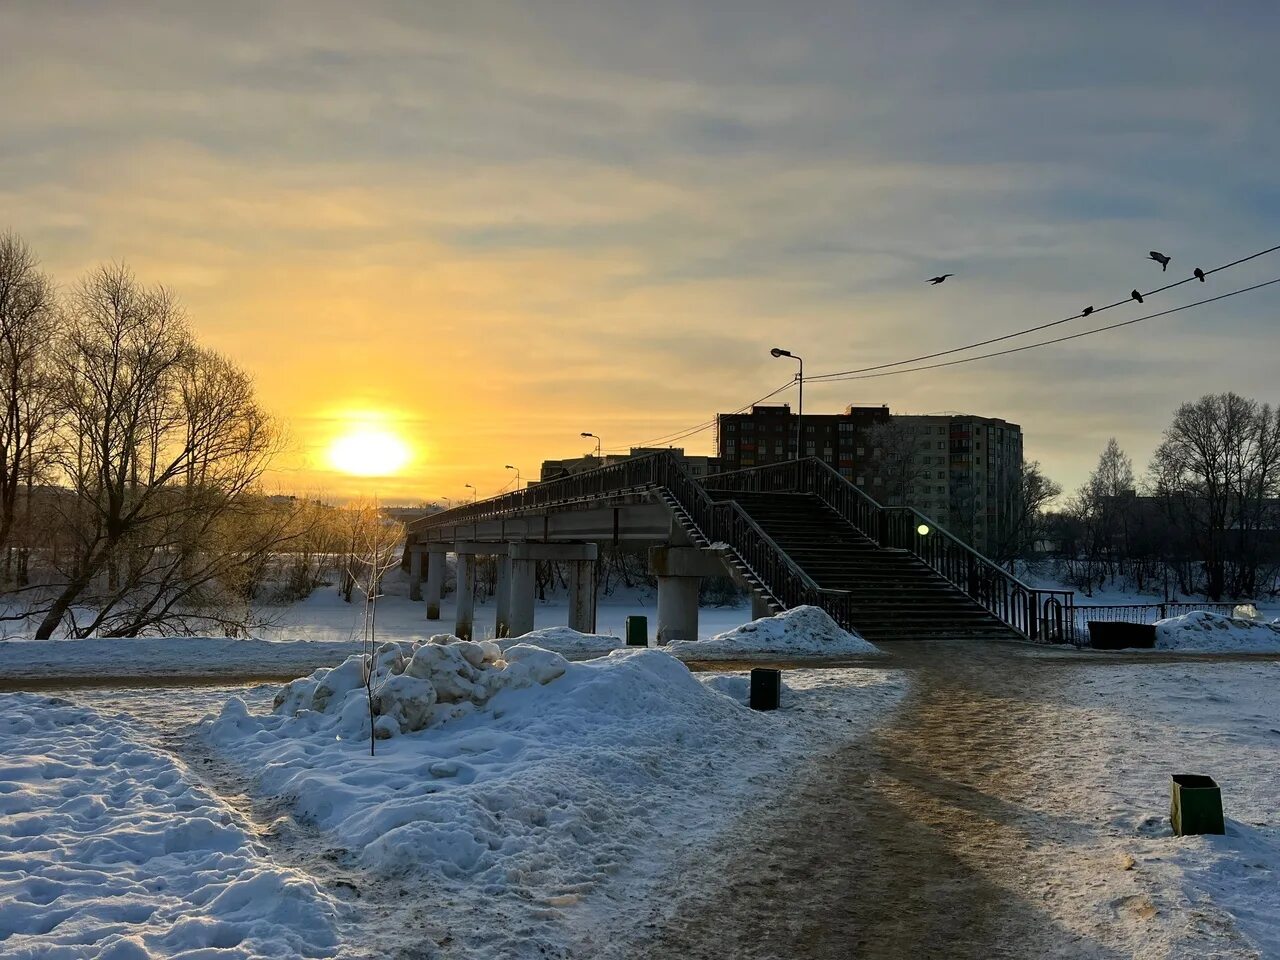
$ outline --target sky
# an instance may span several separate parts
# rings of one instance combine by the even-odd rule
[[[490,494],[547,458],[588,453],[587,430],[620,451],[740,406],[790,379],[793,367],[768,355],[774,345],[804,356],[808,375],[900,360],[1053,320],[1280,243],[1280,111],[1275,110],[1280,4],[1265,2],[807,2],[466,2],[79,3],[2,0],[0,25],[0,226],[21,233],[63,286],[103,261],[125,260],[145,283],[165,283],[179,295],[200,339],[248,368],[291,441],[267,482],[280,490],[413,501]],[[962,411],[1021,423],[1026,453],[1069,489],[1081,484],[1111,435],[1143,466],[1178,403],[1228,389],[1275,403],[1280,286],[1063,345],[928,372],[806,386],[806,411],[882,402],[897,412]],[[405,436],[413,457],[399,476],[355,479],[332,469],[325,451],[351,424],[372,422]],[[1053,329],[1057,335],[1149,313],[1280,276],[1280,252],[1147,301]],[[712,452],[712,431],[685,440],[690,452]],[[1173,255],[1168,275],[1145,257],[1152,248]]]

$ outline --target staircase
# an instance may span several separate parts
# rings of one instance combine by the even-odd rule
[[[814,494],[709,491],[716,500],[734,500],[804,572],[825,589],[844,591],[849,595],[853,625],[869,641],[927,639],[1019,639],[1018,634],[911,553],[878,547]]]
[[[733,549],[720,549],[723,559],[729,567],[738,586],[754,593],[761,597],[774,615],[785,610],[787,606],[776,598],[769,588],[748,566]],[[670,511],[675,522],[684,532],[695,547],[708,549],[712,546],[696,523],[672,493],[664,488],[659,488],[658,496]]]

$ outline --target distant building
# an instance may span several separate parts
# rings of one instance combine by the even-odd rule
[[[1008,531],[1021,495],[1021,475],[1023,460],[1023,440],[1020,426],[997,418],[955,414],[951,415],[901,415],[893,417],[894,423],[909,428],[915,442],[903,502],[926,514],[982,552],[990,552]]]
[[[622,462],[632,458],[658,453],[669,453],[675,455],[689,473],[695,477],[703,477],[719,471],[719,459],[712,456],[686,454],[683,448],[666,447],[632,448],[627,455],[611,454],[599,459],[594,455],[563,459],[542,461],[539,482],[563,478],[600,467]]]
[[[788,404],[754,405],[749,413],[719,414],[717,418],[718,450],[721,470],[728,471],[796,459],[796,418]],[[849,406],[842,414],[804,414],[801,432],[802,457],[819,457],[849,479],[854,479],[858,467],[867,457],[866,433],[874,425],[890,421],[888,406]]]
[[[1021,427],[1003,420],[962,414],[926,415],[892,415],[887,406],[850,406],[838,414],[804,414],[800,432],[801,456],[819,458],[882,503],[910,505],[983,551],[992,549],[1009,525],[1019,496],[1023,452]],[[795,458],[797,418],[787,404],[754,406],[749,413],[719,414],[717,443],[721,469],[727,471],[785,461]]]

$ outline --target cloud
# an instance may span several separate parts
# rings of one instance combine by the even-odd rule
[[[320,411],[351,398],[403,412],[430,456],[404,487],[435,493],[486,477],[504,481],[503,463],[572,453],[585,418],[612,443],[669,433],[760,395],[789,376],[766,352],[779,342],[806,356],[810,373],[895,360],[1056,318],[1158,280],[1143,257],[1152,246],[1174,254],[1174,271],[1221,262],[1270,244],[1280,198],[1271,183],[1280,134],[1271,104],[1273,5],[1249,2],[1207,16],[1190,2],[1109,4],[733,3],[339,3],[74,5],[17,3],[0,8],[0,208],[64,282],[101,259],[127,258],[145,279],[175,286],[204,337],[254,370],[266,400],[297,424],[300,471],[321,442]],[[1142,461],[1177,401],[1229,386],[1269,398],[1275,301],[1268,294],[1049,350],[937,372],[813,388],[809,409],[861,400],[917,410],[966,409],[1023,423],[1029,453],[1070,486],[1078,482],[1112,432]],[[921,282],[937,271],[958,274],[941,289]],[[1264,278],[1269,264],[1239,271],[1240,283]]]

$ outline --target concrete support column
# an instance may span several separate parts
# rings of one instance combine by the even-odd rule
[[[595,594],[594,567],[598,552],[596,543],[582,543],[516,542],[510,545],[511,579],[508,618],[509,635],[513,637],[523,636],[534,628],[534,598],[536,582],[536,562],[541,560],[570,562],[570,626],[585,632],[593,632],[595,620]]]
[[[507,621],[508,635],[517,638],[534,630],[535,618],[536,560],[507,557],[511,568],[511,575]]]
[[[426,619],[439,621],[447,554],[450,544],[432,544],[427,547],[426,596]]]
[[[461,639],[470,640],[473,634],[473,619],[476,558],[474,553],[456,553],[456,584],[457,588],[455,629],[454,634]]]
[[[658,579],[657,641],[660,646],[675,640],[696,640],[698,636],[698,597],[702,576],[724,575],[726,571],[723,558],[718,554],[691,547],[690,546],[652,547],[649,552],[649,566]]]
[[[495,604],[496,608],[494,637],[500,639],[509,636],[512,568],[512,561],[506,544],[502,545],[503,552],[499,553],[497,557],[497,575],[495,597]]]
[[[753,590],[751,593],[751,615],[753,620],[769,617],[772,613],[766,600],[757,592]]]
[[[421,587],[424,576],[424,565],[426,557],[425,550],[413,546],[410,550],[409,600],[416,602],[422,600],[422,591]]]
[[[570,564],[569,584],[570,588],[569,627],[583,633],[594,633],[596,626],[596,593],[595,560],[589,561],[575,561]]]
[[[698,640],[698,626],[700,577],[668,576],[658,576],[657,614],[657,641],[659,646],[663,646],[674,640]]]

